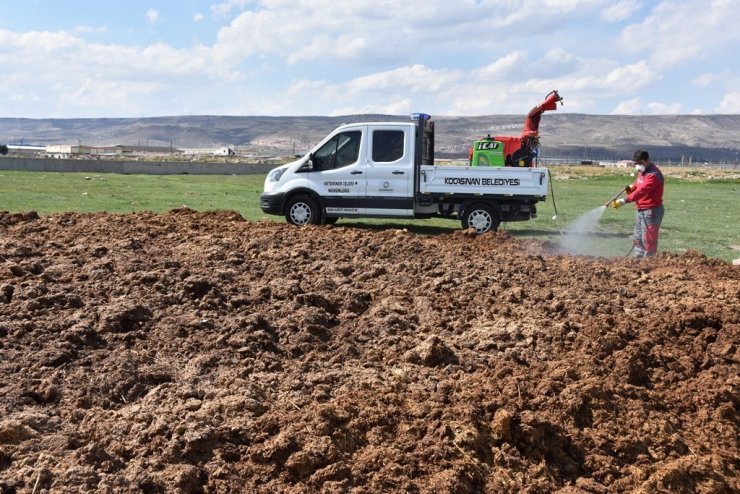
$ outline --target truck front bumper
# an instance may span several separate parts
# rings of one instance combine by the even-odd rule
[[[267,214],[274,215],[282,215],[282,207],[283,203],[284,193],[262,193],[260,196],[260,205],[263,212]]]

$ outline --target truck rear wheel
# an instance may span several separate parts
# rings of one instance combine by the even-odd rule
[[[498,216],[491,206],[483,203],[477,203],[471,205],[465,209],[461,222],[464,229],[471,228],[475,229],[476,234],[480,235],[489,231],[496,231],[500,224],[500,220]]]
[[[291,224],[296,226],[317,225],[321,223],[321,215],[319,206],[314,199],[304,195],[300,195],[290,199],[286,207],[285,214],[286,221]]]

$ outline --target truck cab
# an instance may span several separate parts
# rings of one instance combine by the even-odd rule
[[[356,216],[395,217],[414,218],[413,199],[416,133],[418,125],[412,122],[349,123],[338,128],[301,159],[271,171],[267,178],[261,200],[262,210],[270,214],[288,214],[288,222],[321,223],[320,215],[332,222],[332,218]],[[317,214],[307,217],[312,202],[321,203],[322,215]],[[303,196],[297,205],[290,199],[297,195]]]

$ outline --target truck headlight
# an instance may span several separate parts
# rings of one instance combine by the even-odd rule
[[[278,182],[286,170],[286,168],[279,168],[272,170],[268,175],[268,180],[274,182]]]

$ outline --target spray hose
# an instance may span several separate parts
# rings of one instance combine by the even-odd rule
[[[553,182],[551,174],[549,169],[547,169],[548,174],[549,178],[550,192],[554,209],[555,215],[553,218],[556,222],[556,226],[561,236],[565,235],[560,228],[559,221],[559,215],[558,215],[553,186]]]

